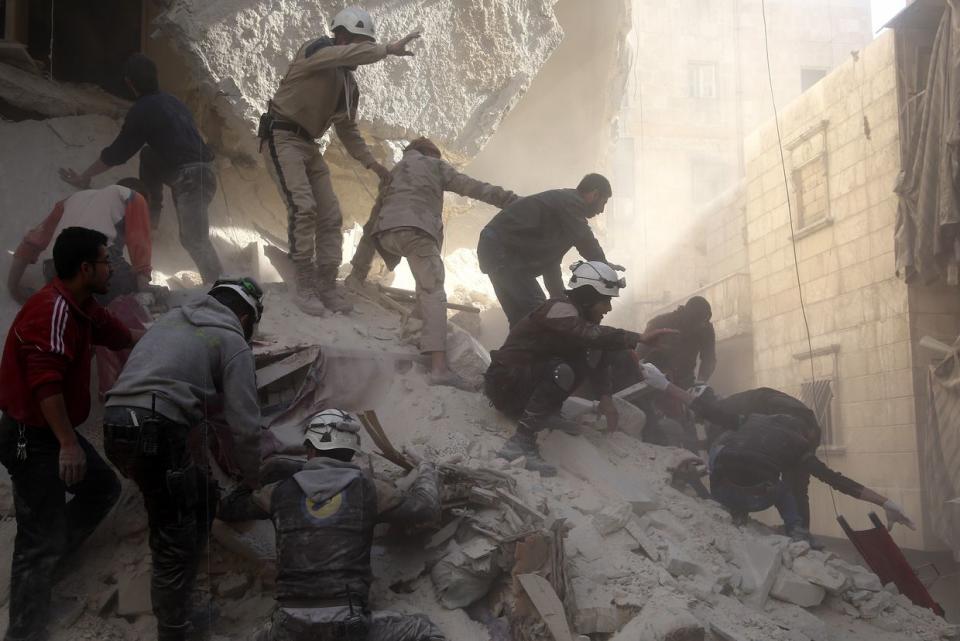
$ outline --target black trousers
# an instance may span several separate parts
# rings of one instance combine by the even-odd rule
[[[133,479],[143,494],[150,530],[149,542],[153,563],[151,594],[154,614],[157,619],[159,641],[180,641],[186,637],[193,589],[200,555],[205,547],[219,497],[219,491],[205,469],[195,464],[188,443],[190,427],[158,417],[151,424],[151,411],[137,408],[107,407],[104,416],[105,449],[108,457],[125,475]],[[146,424],[155,430],[156,453],[144,454],[143,428]]]
[[[489,277],[498,300],[507,318],[511,328],[527,315],[546,301],[546,296],[537,279],[537,275],[525,273],[511,266],[506,251],[490,230],[485,229],[481,233],[478,245],[478,259],[481,270]]]
[[[560,388],[554,380],[553,373],[558,366],[566,362],[561,359],[555,358],[536,362],[526,366],[509,367],[498,363],[492,363],[484,376],[484,393],[496,409],[511,418],[520,418],[526,411],[536,415],[559,412],[570,392]]]
[[[6,636],[7,641],[42,639],[48,622],[51,591],[59,565],[88,538],[118,500],[121,489],[117,476],[85,438],[77,436],[87,458],[87,472],[82,482],[66,487],[59,477],[59,443],[51,429],[38,427],[22,427],[26,443],[26,457],[21,461],[17,456],[17,444],[21,437],[21,425],[4,415],[0,420],[0,460],[10,474],[12,480],[17,529],[13,552],[9,609],[10,621]],[[65,497],[65,492],[73,496],[68,502]]]

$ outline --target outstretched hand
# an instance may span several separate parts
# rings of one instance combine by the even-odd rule
[[[892,530],[895,524],[900,523],[904,525],[912,530],[916,530],[916,526],[910,518],[906,516],[901,507],[893,501],[889,500],[882,505],[886,515],[888,524],[888,530]]]
[[[421,33],[418,31],[414,31],[403,38],[387,45],[387,54],[395,56],[412,56],[416,54],[406,48],[409,43],[421,37]]]

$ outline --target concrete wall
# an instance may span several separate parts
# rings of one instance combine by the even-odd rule
[[[796,250],[814,357],[810,360],[798,290],[785,185],[774,123],[769,123],[746,138],[747,174],[747,241],[752,289],[756,382],[799,395],[801,382],[811,379],[811,363],[817,378],[834,377],[837,443],[823,454],[831,466],[894,499],[913,515],[922,514],[916,438],[917,410],[914,386],[908,288],[895,274],[893,248],[896,198],[891,189],[900,167],[893,34],[887,32],[782,111],[780,125],[785,145],[823,124],[831,221],[797,233]],[[827,486],[813,482],[813,531],[840,536]],[[866,525],[869,506],[837,493],[837,506],[855,527]],[[893,533],[898,542],[917,549],[926,543],[922,529],[915,533],[899,528]],[[790,201],[797,216],[798,188],[790,182]]]

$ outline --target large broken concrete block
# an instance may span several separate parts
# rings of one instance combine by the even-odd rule
[[[823,587],[813,584],[790,570],[783,568],[779,573],[770,593],[774,598],[803,607],[813,607],[819,605],[826,596],[826,591]]]
[[[358,122],[367,135],[386,141],[428,134],[455,160],[475,156],[560,42],[562,34],[550,0],[513,4],[490,0],[409,0],[370,7],[380,42],[390,42],[416,29],[422,30],[423,40],[413,46],[416,54],[413,58],[393,59],[360,68],[357,78],[363,95]],[[213,141],[231,152],[256,157],[254,133],[257,119],[274,93],[293,55],[301,45],[322,35],[343,3],[332,0],[173,0],[168,11],[156,20],[162,35],[172,38],[173,48],[186,58],[189,69],[182,83],[194,85],[201,95],[199,102],[215,113],[200,115],[200,120],[221,120],[220,140]]]
[[[636,513],[642,514],[658,508],[658,504],[651,488],[641,479],[639,474],[632,474],[605,456],[586,439],[555,431],[548,434],[540,444],[541,454],[546,461],[582,479],[590,482],[599,490],[630,503]]]
[[[611,641],[703,641],[705,637],[705,628],[692,613],[686,603],[674,594],[655,594],[643,608],[638,616],[629,622],[618,634],[613,637]]]
[[[606,507],[592,517],[593,523],[597,530],[601,535],[606,536],[624,528],[633,516],[633,508],[629,503],[621,502]]]
[[[759,540],[754,542],[738,544],[735,554],[735,562],[741,570],[741,589],[749,595],[746,600],[753,605],[761,607],[765,604],[781,567],[781,548]]]
[[[582,577],[572,579],[572,585],[576,610],[573,615],[573,621],[575,629],[578,634],[612,634],[619,628],[620,620],[618,609],[613,603],[613,591],[604,585]]]
[[[794,559],[792,568],[795,573],[809,581],[824,588],[833,595],[842,592],[847,584],[847,578],[837,570],[808,555]]]

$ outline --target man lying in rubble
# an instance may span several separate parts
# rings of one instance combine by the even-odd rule
[[[125,178],[106,188],[80,191],[57,203],[45,219],[37,226],[28,231],[15,251],[8,274],[7,285],[11,296],[22,305],[31,294],[22,282],[28,266],[41,260],[44,282],[50,282],[55,274],[50,243],[66,227],[82,227],[99,231],[107,237],[109,256],[113,273],[108,293],[103,297],[97,296],[98,302],[105,304],[115,296],[137,292],[146,288],[151,279],[151,246],[150,223],[146,185],[137,178]],[[124,248],[130,256],[129,263],[124,256]]]
[[[613,192],[609,181],[601,174],[587,174],[574,189],[555,189],[520,198],[497,214],[481,231],[477,248],[480,270],[489,277],[497,297],[511,328],[547,299],[536,279],[541,276],[551,299],[564,296],[561,263],[572,247],[586,260],[607,263],[606,257],[587,221],[602,213]],[[622,267],[610,265],[622,272]]]
[[[206,466],[207,420],[216,399],[222,399],[224,417],[230,428],[231,459],[246,484],[253,489],[259,484],[261,425],[253,356],[249,343],[263,312],[261,288],[251,278],[217,280],[208,294],[158,318],[129,357],[114,387],[108,392],[103,422],[105,450],[111,462],[141,489],[149,519],[153,571],[151,579],[152,608],[157,620],[158,641],[182,641],[187,637],[191,615],[189,603],[199,561],[219,497],[216,483],[210,477]]]
[[[255,493],[242,489],[225,498],[218,517],[227,522],[271,518],[277,532],[277,607],[270,622],[256,637],[258,641],[312,641],[318,639],[345,639],[363,641],[442,641],[445,637],[426,616],[369,610],[369,594],[372,577],[370,558],[375,525],[382,522],[407,527],[435,524],[441,515],[437,471],[431,463],[422,463],[411,486],[403,493],[390,484],[373,478],[368,466],[358,465],[353,459],[360,450],[360,425],[352,416],[338,409],[327,409],[312,417],[307,426],[304,444],[308,456],[305,465],[290,478],[265,486]]]
[[[884,508],[890,529],[899,522],[914,530],[915,525],[895,502],[830,468],[815,455],[820,442],[820,429],[815,419],[805,413],[792,402],[797,399],[768,388],[752,390],[727,403],[715,399],[706,387],[692,393],[675,386],[652,364],[644,363],[644,382],[691,407],[699,416],[727,430],[711,445],[708,462],[712,497],[729,510],[736,520],[744,521],[747,514],[775,507],[783,520],[786,534],[796,539],[812,541],[801,508],[809,515],[809,505],[800,508],[791,479],[812,475],[838,491]],[[776,412],[771,414],[756,413],[757,410]]]
[[[449,368],[446,357],[447,316],[444,283],[444,265],[441,253],[443,238],[443,198],[446,190],[502,208],[518,198],[513,192],[472,178],[455,170],[453,166],[443,160],[439,148],[426,137],[413,140],[406,148],[403,157],[390,172],[390,180],[382,185],[378,210],[370,224],[369,234],[389,267],[393,269],[402,257],[406,258],[416,282],[417,301],[423,325],[420,341],[421,351],[431,355],[430,381],[432,385],[443,385],[471,391],[476,389]],[[369,259],[364,267],[355,265],[349,278],[362,282],[370,268]]]
[[[562,297],[546,301],[512,327],[503,346],[491,352],[491,363],[485,375],[484,392],[497,409],[508,416],[519,419],[515,434],[507,441],[499,455],[508,460],[526,456],[526,468],[548,476],[556,475],[556,470],[539,456],[536,439],[542,429],[557,429],[572,433],[580,432],[577,424],[562,417],[560,411],[562,404],[582,382],[589,381],[599,397],[599,406],[611,428],[616,428],[618,414],[611,397],[611,384],[605,352],[635,348],[638,343],[654,343],[660,336],[674,332],[664,329],[642,334],[600,325],[604,315],[612,310],[611,301],[626,284],[611,265],[599,261],[574,263],[567,290]]]
[[[11,476],[17,527],[10,578],[9,623],[6,641],[43,639],[50,616],[51,589],[62,559],[75,552],[109,512],[119,497],[122,489],[115,473],[76,429],[87,419],[90,409],[90,373],[93,345],[102,345],[114,350],[130,348],[143,332],[130,330],[92,298],[108,291],[111,272],[106,236],[93,229],[67,227],[57,236],[52,253],[57,277],[28,299],[14,319],[7,336],[0,365],[0,460]],[[73,495],[67,503],[64,494]]]
[[[296,54],[261,120],[258,133],[266,166],[288,210],[289,255],[296,271],[294,303],[306,314],[323,315],[326,311],[348,313],[353,306],[335,285],[342,256],[342,216],[338,199],[333,189],[330,171],[317,143],[332,125],[347,153],[383,180],[389,179],[389,172],[372,154],[356,123],[360,94],[354,72],[359,65],[373,64],[391,56],[413,56],[406,46],[420,35],[414,32],[393,43],[377,44],[372,16],[359,7],[349,6],[335,15],[331,23],[332,38],[324,36],[304,44]]]
[[[127,114],[120,132],[111,144],[102,150],[98,158],[80,174],[72,169],[61,168],[60,175],[64,181],[81,189],[89,189],[91,178],[126,162],[140,152],[140,176],[150,192],[149,202],[153,228],[157,227],[162,209],[164,184],[171,188],[178,220],[180,243],[194,261],[204,282],[211,283],[222,273],[221,264],[209,236],[208,208],[216,192],[217,180],[213,164],[214,154],[203,139],[187,106],[176,97],[160,90],[157,65],[144,54],[133,54],[124,64],[124,81],[137,98]]]

